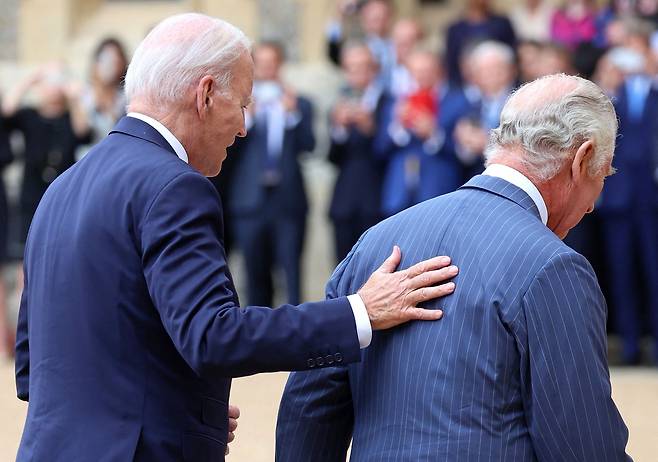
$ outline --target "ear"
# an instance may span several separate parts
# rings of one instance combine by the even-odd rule
[[[200,118],[206,118],[208,110],[213,103],[213,99],[216,94],[216,84],[214,79],[212,76],[206,75],[199,82],[195,91],[197,112]]]
[[[578,182],[589,176],[588,169],[592,158],[593,158],[595,149],[593,141],[590,139],[581,144],[578,148],[572,162],[571,171],[571,176],[572,182]]]

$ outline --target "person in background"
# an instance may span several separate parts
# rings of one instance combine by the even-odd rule
[[[284,49],[277,42],[264,42],[254,47],[253,53],[255,78],[252,103],[247,114],[247,136],[237,142],[230,180],[228,204],[230,225],[233,229],[237,244],[245,259],[249,304],[261,306],[272,306],[273,291],[272,271],[279,267],[285,275],[287,301],[297,305],[301,299],[301,257],[304,243],[308,205],[299,159],[300,155],[315,149],[315,137],[313,131],[313,109],[310,101],[299,95],[282,81],[281,70],[284,60]]]
[[[83,93],[81,103],[86,113],[91,133],[91,144],[94,144],[107,135],[116,123],[125,113],[126,100],[123,89],[123,83],[128,64],[128,57],[122,44],[115,38],[109,37],[104,39],[99,43],[94,51],[90,72],[90,83]],[[83,146],[77,156],[81,158],[91,146]]]
[[[598,48],[604,48],[618,46],[620,45],[618,38],[620,30],[619,23],[622,19],[636,14],[635,4],[635,0],[609,0],[609,2],[597,12],[595,20],[596,32],[593,42]]]
[[[25,242],[33,215],[46,189],[55,179],[75,162],[75,152],[78,147],[90,141],[90,126],[80,100],[81,86],[66,76],[65,70],[61,64],[51,63],[35,71],[6,94],[2,106],[2,111],[8,131],[20,131],[24,140],[24,156],[25,163],[19,198],[21,219],[21,241]],[[36,93],[36,106],[25,105],[25,97],[30,90]]]
[[[532,40],[520,42],[517,47],[519,81],[523,83],[527,83],[540,77],[541,73],[541,52],[545,43]]]
[[[449,26],[446,37],[445,58],[448,78],[451,85],[461,85],[464,81],[461,68],[461,60],[466,52],[480,42],[491,40],[505,43],[514,50],[516,46],[516,36],[510,20],[505,16],[497,15],[492,11],[489,0],[467,0],[465,9],[459,20]]]
[[[571,0],[563,2],[562,7],[554,13],[551,23],[551,40],[561,44],[573,50],[581,43],[593,41],[596,35],[596,6],[594,0]]]
[[[330,205],[329,214],[334,226],[335,255],[338,262],[342,261],[362,234],[381,219],[380,208],[382,176],[382,165],[373,152],[373,139],[388,97],[376,81],[377,65],[368,47],[364,44],[346,44],[342,51],[342,65],[346,83],[342,90],[338,101],[331,110],[330,121],[330,131],[331,141],[328,158],[339,170]]]
[[[4,265],[8,258],[8,248],[9,212],[3,175],[4,170],[13,160],[13,155],[10,148],[9,139],[4,123],[3,117],[0,114],[0,360],[13,356],[13,342],[14,340],[13,329],[9,327],[7,300],[7,294],[4,276]]]
[[[624,38],[623,47],[636,51],[645,60],[645,65],[644,74],[655,77],[658,73],[658,61],[651,48],[651,38],[656,29],[652,23],[644,19],[636,18],[627,18],[623,21],[624,31]]]
[[[452,130],[443,120],[443,98],[448,93],[443,71],[436,55],[426,50],[416,50],[407,58],[407,65],[414,82],[414,91],[389,103],[383,110],[384,115],[375,140],[375,153],[387,163],[382,192],[382,214],[388,216],[428,199],[455,190],[459,185],[459,167],[452,150],[448,143],[446,134]]]
[[[335,65],[340,65],[341,55],[341,48],[347,39],[361,39],[368,45],[379,67],[378,81],[386,89],[390,84],[391,74],[395,62],[393,48],[390,37],[390,33],[393,16],[393,9],[389,0],[343,0],[338,2],[338,19],[330,23],[327,33],[328,56]],[[354,15],[358,15],[359,31],[356,32],[355,37],[349,37],[344,29],[346,19]]]
[[[629,365],[638,364],[643,361],[639,343],[642,332],[641,311],[642,287],[647,291],[645,297],[650,331],[654,339],[654,363],[658,364],[658,166],[658,139],[658,93],[647,70],[646,55],[634,48],[615,48],[606,55],[608,65],[616,68],[624,81],[614,90],[615,105],[619,120],[619,137],[613,165],[618,173],[606,181],[598,208],[601,220],[610,291],[610,300],[616,327],[622,338],[622,362]],[[646,281],[642,286],[637,285],[638,281]]]
[[[419,22],[413,19],[404,18],[395,22],[391,34],[391,38],[395,55],[395,63],[393,67],[389,86],[387,90],[389,94],[396,98],[406,96],[412,91],[415,84],[407,66],[407,60],[410,54],[418,47],[424,36],[424,32]]]
[[[557,43],[547,43],[542,46],[539,54],[538,67],[538,77],[548,76],[554,74],[560,74],[575,75],[575,73],[571,59],[571,54],[567,48]]]
[[[470,52],[466,59],[473,90],[477,97],[470,97],[470,106],[464,108],[465,112],[460,115],[454,131],[455,149],[456,154],[462,165],[462,171],[461,182],[466,181],[484,169],[484,153],[490,130],[498,126],[500,113],[507,99],[516,85],[517,75],[514,53],[512,49],[503,43],[488,41],[479,44]]]
[[[526,0],[522,2],[515,2],[515,6],[511,9],[509,17],[517,37],[521,41],[532,41],[545,42],[550,40],[550,27],[555,8],[551,2],[546,0]]]

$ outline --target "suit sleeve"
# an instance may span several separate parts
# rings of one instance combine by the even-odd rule
[[[317,359],[331,355],[337,362],[348,363],[359,360],[359,345],[353,313],[346,297],[315,303],[308,303],[297,306],[285,305],[275,310],[263,307],[239,307],[227,264],[221,239],[222,217],[217,193],[209,181],[196,173],[190,172],[181,174],[168,183],[157,196],[147,213],[140,230],[143,271],[151,297],[165,328],[177,349],[193,370],[201,377],[234,377],[279,370],[302,370],[326,365]]]
[[[30,366],[29,349],[28,322],[28,308],[27,297],[28,289],[27,272],[24,268],[24,286],[21,299],[17,326],[16,339],[15,364],[15,374],[16,380],[17,396],[20,400],[29,401],[29,370]]]
[[[607,308],[592,268],[583,257],[575,253],[555,255],[537,275],[523,298],[523,313],[527,337],[519,342],[521,357],[521,381],[525,412],[531,438],[539,461],[572,461],[595,460],[600,462],[630,460],[625,453],[628,431],[611,397],[611,387],[607,362],[606,327]]]
[[[290,375],[283,394],[278,414],[276,434],[276,462],[293,462],[309,460],[320,462],[332,462],[345,461],[352,434],[354,420],[352,398],[347,367],[336,367],[313,371],[297,372]],[[327,286],[327,296],[330,300],[346,290],[345,283],[341,283],[342,276],[354,254],[354,248],[342,263],[336,269]]]

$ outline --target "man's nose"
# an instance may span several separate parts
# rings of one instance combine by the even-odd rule
[[[242,122],[242,123],[238,131],[236,136],[239,137],[245,137],[247,134],[245,119],[243,115]]]

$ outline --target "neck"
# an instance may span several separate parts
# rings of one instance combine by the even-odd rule
[[[509,151],[503,155],[496,158],[494,162],[500,164],[513,168],[521,173],[529,179],[538,189],[546,206],[548,217],[547,227],[553,231],[559,228],[565,218],[566,200],[568,196],[569,186],[569,172],[568,168],[564,168],[554,177],[547,181],[543,181],[530,171],[524,163],[518,160],[522,157],[522,153],[518,151]]]
[[[189,157],[190,165],[194,166],[192,154],[195,145],[195,141],[191,134],[189,127],[193,127],[195,122],[190,118],[190,111],[178,105],[172,105],[159,110],[152,105],[142,100],[133,100],[128,107],[128,112],[137,112],[155,119],[167,128],[183,146]]]

